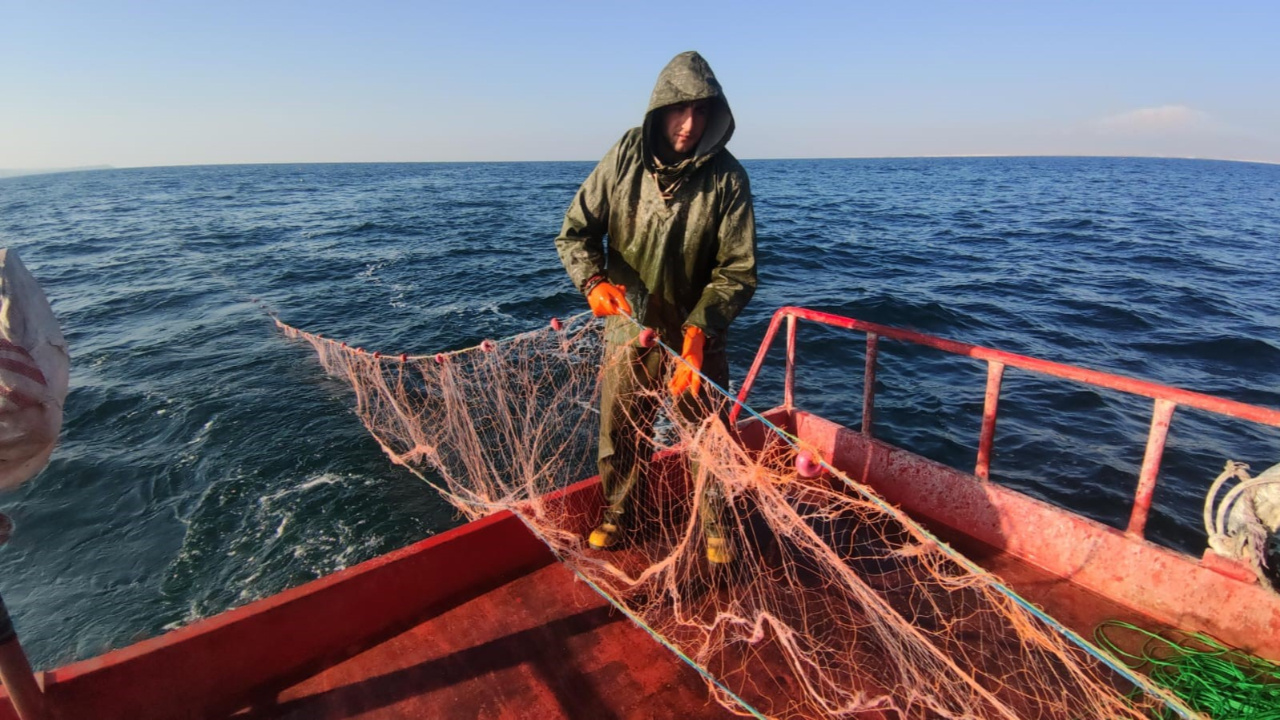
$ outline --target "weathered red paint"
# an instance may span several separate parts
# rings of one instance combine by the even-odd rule
[[[754,383],[763,365],[765,354],[772,345],[780,326],[783,316],[775,313],[767,330],[752,366],[748,372],[743,385],[743,391],[739,392],[738,400],[731,409],[729,419],[731,425],[736,424],[740,416],[741,409],[746,397],[746,392]],[[788,357],[788,366],[794,366],[794,358]]]
[[[333,699],[322,717],[393,717],[402,707],[440,707],[416,702],[429,676],[404,666],[407,651],[435,642],[438,652],[480,657],[466,639],[447,636],[463,628],[488,633],[489,659],[509,648],[528,648],[542,640],[507,645],[498,640],[523,631],[502,623],[513,602],[525,603],[524,617],[554,623],[574,613],[548,604],[569,602],[562,584],[549,595],[533,595],[546,578],[568,576],[560,568],[552,574],[550,552],[516,517],[505,511],[322,579],[127,648],[46,673],[46,698],[54,719],[216,717],[253,705],[247,717],[320,717],[316,697]],[[870,485],[887,500],[944,535],[995,552],[975,554],[1007,578],[1011,587],[1084,635],[1101,618],[1125,611],[1150,623],[1206,632],[1257,655],[1280,661],[1280,601],[1239,566],[1209,554],[1201,561],[1151,543],[871,438],[869,431],[874,389],[875,337],[912,341],[987,360],[991,367],[1010,365],[1154,397],[1158,400],[1135,512],[1154,483],[1167,415],[1177,403],[1280,426],[1280,412],[1146,383],[795,308],[776,314],[738,400],[744,401],[782,317],[810,319],[869,333],[864,432],[860,433],[785,406],[764,415],[856,481]],[[718,716],[707,697],[688,691],[689,678],[660,665],[665,651],[626,665],[644,693],[665,692],[667,716]],[[572,641],[556,634],[589,665],[637,660],[639,639],[609,631]],[[568,511],[573,532],[585,532],[595,520],[600,506],[598,479],[588,479],[548,498],[554,509]],[[436,700],[456,703],[452,715],[473,717],[486,697],[484,684],[469,676]],[[676,455],[660,455],[651,493],[687,492]],[[526,717],[565,700],[537,696],[522,704],[519,697],[509,698],[501,717]],[[771,435],[755,420],[737,426],[744,445],[759,449]],[[984,437],[994,435],[999,370],[988,373],[989,433],[984,409]],[[652,709],[621,693],[615,705],[595,708],[600,712],[637,713]],[[10,704],[0,701],[0,720],[15,718]],[[460,619],[440,624],[430,618],[456,617]]]
[[[744,403],[755,376],[781,321],[789,316],[838,327],[876,334],[882,337],[919,344],[952,353],[984,360],[995,360],[1006,365],[1148,397],[1169,399],[1179,405],[1201,409],[1264,424],[1280,427],[1280,411],[1136,379],[944,339],[924,334],[798,307],[784,307],[776,311],[752,368],[739,394],[739,401]]]
[[[744,405],[781,322],[793,323],[799,318],[827,325],[865,332],[867,336],[867,380],[864,391],[863,434],[870,436],[874,379],[875,346],[880,336],[922,345],[952,353],[985,360],[989,363],[987,394],[975,473],[978,477],[987,477],[992,456],[999,395],[999,376],[992,378],[993,367],[998,363],[1002,376],[1004,366],[1016,367],[1048,375],[1153,398],[1157,403],[1130,523],[1130,532],[1140,536],[1143,532],[1155,485],[1169,419],[1175,406],[1183,405],[1254,422],[1280,427],[1280,411],[1112,374],[972,345],[803,308],[784,307],[776,311],[746,379],[741,388],[730,418],[736,420],[740,407]],[[788,366],[795,361],[789,354]]]
[[[56,718],[134,719],[212,716],[237,710],[256,695],[299,680],[340,659],[354,654],[416,622],[553,561],[551,553],[514,515],[499,513],[307,584],[152,639],[46,673],[46,696]],[[594,494],[598,505],[598,485],[583,483],[574,489],[576,493]]]
[[[358,717],[364,720],[419,718],[434,720],[474,720],[478,718],[689,718],[725,720],[734,716],[708,698],[703,679],[583,583],[564,565],[548,565],[422,623],[358,655],[331,666],[260,703],[243,720],[271,718],[318,720]]]
[[[1166,399],[1157,399],[1154,404],[1153,414],[1139,479],[1127,532],[1137,537],[1143,537],[1170,424],[1176,404]]]
[[[784,407],[789,409],[794,408],[794,393],[796,342],[796,322],[794,318],[788,318],[787,323],[786,350],[787,360],[784,387]]]
[[[868,333],[866,340],[866,352],[864,372],[864,387],[862,417],[861,425],[863,435],[872,436],[874,416],[874,406],[876,379],[876,371],[878,359],[878,336],[874,333]]]
[[[1236,560],[1225,558],[1210,548],[1206,548],[1200,561],[1200,565],[1232,579],[1245,583],[1258,583],[1258,577],[1251,568]]]
[[[989,479],[989,471],[995,434],[999,399],[1001,389],[1004,365],[996,361],[989,361],[988,366],[987,383],[984,395],[984,407],[982,424],[974,475],[981,479],[985,480]]]
[[[813,415],[797,412],[793,420],[798,436],[853,479],[866,484],[915,519],[967,536],[1039,567],[1073,585],[1086,588],[1161,625],[1206,632],[1231,645],[1280,662],[1280,597],[1255,583],[1241,581],[1197,562],[1193,557],[1161,547],[1083,517],[847,429]],[[1093,628],[1075,628],[1087,635]]]

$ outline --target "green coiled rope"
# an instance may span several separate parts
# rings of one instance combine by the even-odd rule
[[[1177,633],[1173,639],[1121,621],[1106,621],[1095,630],[1095,643],[1134,670],[1141,670],[1154,682],[1166,688],[1196,710],[1216,720],[1280,720],[1280,666],[1224,645],[1213,637],[1202,633]],[[1108,634],[1119,631],[1137,633],[1142,639],[1141,649],[1136,652],[1124,651]],[[1163,720],[1176,717],[1167,711],[1157,717]]]

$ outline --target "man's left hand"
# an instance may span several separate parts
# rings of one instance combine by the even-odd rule
[[[695,395],[700,391],[702,379],[700,372],[702,368],[704,356],[705,334],[701,327],[691,326],[686,329],[681,357],[684,362],[678,363],[669,385],[672,395],[676,397],[687,391]]]

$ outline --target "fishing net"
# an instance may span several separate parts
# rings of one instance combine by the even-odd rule
[[[281,324],[287,335],[311,343],[329,374],[346,380],[355,392],[357,413],[391,459],[432,483],[470,519],[507,509],[518,515],[576,573],[703,673],[716,700],[737,713],[771,717],[950,718],[1152,718],[1170,699],[1154,688],[1135,693],[1133,682],[1093,655],[1093,651],[863,487],[827,466],[819,474],[797,461],[797,440],[759,420],[752,429],[730,429],[723,421],[724,394],[697,413],[675,406],[661,382],[645,398],[633,429],[654,452],[632,511],[634,530],[624,548],[608,552],[589,549],[584,538],[602,517],[599,484],[582,480],[595,474],[600,379],[626,348],[606,349],[600,321],[582,318],[451,354],[416,356],[375,354]],[[708,563],[704,528],[712,526],[729,544],[737,559],[724,565]],[[662,344],[650,351],[666,353],[668,374],[676,356]]]
[[[1207,634],[1172,631],[1158,634],[1126,622],[1110,621],[1095,628],[1095,641],[1133,669],[1142,669],[1152,680],[1185,700],[1190,707],[1211,717],[1236,720],[1280,720],[1280,666],[1226,646]],[[1167,709],[1157,717],[1172,720],[1178,716]]]

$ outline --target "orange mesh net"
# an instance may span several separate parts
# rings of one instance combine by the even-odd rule
[[[280,324],[287,335],[310,342],[327,372],[351,383],[359,416],[390,458],[427,480],[472,520],[505,509],[517,514],[572,569],[705,674],[714,697],[736,713],[770,717],[949,718],[1143,718],[1175,701],[1146,686],[1140,691],[1048,620],[1024,606],[991,575],[976,571],[899,512],[831,468],[811,479],[796,471],[797,442],[779,431],[756,429],[751,442],[726,426],[716,408],[704,408],[702,422],[688,422],[665,391],[655,390],[646,398],[657,419],[637,418],[635,430],[654,451],[632,512],[634,530],[624,548],[608,552],[589,549],[584,538],[600,519],[602,500],[598,484],[582,480],[595,474],[600,381],[610,362],[600,322],[581,316],[564,324],[453,353],[426,356],[378,355]],[[737,558],[731,564],[708,564],[704,529],[710,516]]]

